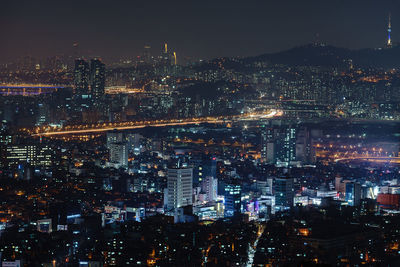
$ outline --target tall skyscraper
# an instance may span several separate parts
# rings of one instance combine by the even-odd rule
[[[390,48],[392,47],[391,32],[391,14],[389,14],[388,27],[388,34],[387,47]]]
[[[285,177],[275,178],[275,204],[278,208],[283,209],[289,208],[293,206],[294,188],[293,186],[294,184],[293,178]]]
[[[143,62],[147,64],[153,64],[152,59],[150,51],[151,50],[151,46],[147,45],[144,46],[143,58]]]
[[[37,114],[36,125],[42,125],[48,123],[49,123],[49,117],[50,113],[49,106],[45,103],[39,103],[37,109]]]
[[[170,55],[168,51],[168,47],[166,42],[164,45],[163,53],[162,54],[163,62],[166,66],[170,65],[171,60],[170,59]]]
[[[225,185],[225,217],[231,217],[235,215],[237,215],[241,213],[241,185],[238,183],[233,182]]]
[[[261,161],[264,163],[274,163],[279,165],[288,166],[296,161],[296,145],[297,135],[298,131],[296,125],[267,125],[269,124],[261,126]]]
[[[102,63],[100,59],[93,59],[91,60],[90,73],[91,91],[92,97],[94,100],[98,100],[103,97],[105,90],[105,67],[104,63]]]
[[[75,97],[88,98],[89,96],[89,64],[83,59],[77,59],[75,60],[74,79],[74,95]]]
[[[298,130],[296,141],[296,157],[295,155],[296,161],[298,161],[307,164],[314,163],[315,159],[315,151],[312,144],[311,131],[305,127],[302,128]]]
[[[168,46],[166,42],[164,45],[164,48],[161,55],[161,62],[160,60],[161,66],[161,74],[163,75],[167,75],[170,73],[171,69],[171,54],[168,50]]]
[[[274,128],[269,126],[270,125],[263,125],[261,128],[261,161],[264,163],[274,163],[275,161],[275,149],[274,136],[275,136],[274,132]]]
[[[167,194],[168,198],[167,209],[170,210],[174,210],[181,207],[192,205],[193,191],[192,181],[193,177],[193,168],[169,168],[167,175],[167,187],[168,191]]]
[[[297,130],[295,127],[289,126],[279,133],[279,136],[276,141],[276,156],[277,162],[282,164],[288,165],[292,162],[296,160],[296,136]]]

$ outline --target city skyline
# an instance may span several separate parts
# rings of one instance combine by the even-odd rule
[[[94,1],[59,3],[44,0],[33,3],[22,1],[8,2],[1,12],[0,34],[7,37],[0,45],[1,54],[0,62],[7,62],[26,55],[37,57],[62,54],[75,55],[100,56],[109,61],[141,55],[145,45],[150,45],[152,54],[158,55],[166,41],[176,52],[178,58],[187,57],[207,59],[225,56],[236,56],[243,57],[276,52],[313,42],[317,40],[335,46],[354,49],[383,47],[386,43],[387,39],[388,14],[391,14],[392,30],[392,42],[398,42],[399,31],[398,22],[400,4],[395,1],[340,1],[333,3],[314,1],[302,2],[288,1],[284,3],[267,2],[263,3],[244,3],[236,1],[231,2],[221,1],[214,3],[207,1],[201,4],[180,2],[166,3],[155,1],[139,4],[119,2],[111,6],[105,1]],[[74,51],[73,44],[79,44],[79,52]]]
[[[399,266],[400,259],[400,1],[388,0],[235,1],[107,1],[103,0],[35,1],[17,0],[6,2],[0,11],[0,140],[0,266],[59,267],[166,266]]]

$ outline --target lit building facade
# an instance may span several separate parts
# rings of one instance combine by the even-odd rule
[[[210,176],[206,176],[202,183],[202,190],[206,195],[206,201],[211,202],[216,201],[217,199],[218,180],[214,177]]]
[[[102,98],[104,96],[105,88],[105,64],[100,61],[102,60],[98,59],[92,59],[90,65],[90,89],[92,96],[93,100],[98,100]]]
[[[118,143],[114,143],[110,144],[109,151],[110,149],[110,163],[114,165],[117,168],[127,168],[128,166],[128,148],[126,143],[124,142],[120,142]]]
[[[48,167],[52,166],[53,160],[53,155],[54,157],[53,151],[49,146],[45,145],[11,145],[6,147],[5,166],[12,168],[19,167],[20,165],[29,164],[34,167]]]
[[[231,217],[233,216],[241,213],[241,188],[240,184],[236,183],[230,183],[225,185],[225,217]]]
[[[290,208],[293,206],[294,192],[294,179],[292,178],[282,177],[280,178],[276,178],[275,181],[275,204],[277,208],[284,209]]]
[[[88,62],[82,59],[77,59],[76,61],[75,59],[74,80],[74,95],[75,97],[88,98],[90,97],[89,90],[89,75],[90,71]]]
[[[194,204],[192,200],[193,198],[193,168],[169,168],[167,175],[167,199],[168,197],[167,206],[167,210],[173,210],[182,207]]]

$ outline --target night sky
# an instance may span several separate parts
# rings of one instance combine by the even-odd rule
[[[108,61],[122,57],[132,57],[142,53],[144,44],[150,44],[155,55],[160,53],[164,40],[180,56],[188,56],[198,58],[210,58],[222,56],[245,56],[273,52],[312,42],[318,33],[321,41],[337,46],[352,48],[379,47],[385,42],[388,12],[392,12],[392,33],[394,42],[400,41],[400,0],[394,0],[274,0],[246,0],[240,1],[212,0],[183,1],[123,0],[78,0],[53,1],[41,0],[20,1],[16,0],[3,0],[0,7],[0,61],[4,62],[26,55],[44,57],[59,54],[72,54],[72,44],[78,42],[81,54],[101,56]]]

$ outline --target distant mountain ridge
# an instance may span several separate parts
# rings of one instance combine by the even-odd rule
[[[400,68],[400,45],[389,49],[366,49],[354,50],[326,45],[318,45],[311,44],[297,47],[277,53],[267,54],[247,58],[246,62],[264,61],[276,64],[281,64],[298,66],[302,65],[311,66],[343,66],[349,59],[353,60],[353,65],[363,67],[382,68],[386,69],[393,68]]]

